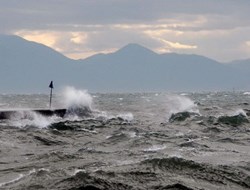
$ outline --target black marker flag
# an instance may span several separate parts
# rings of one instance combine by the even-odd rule
[[[51,87],[50,96],[50,103],[49,106],[50,104],[50,108],[51,110],[52,98],[52,89],[54,88],[53,83],[53,82],[52,80],[49,86],[50,89]]]
[[[49,88],[55,88],[53,86],[53,82],[52,80],[49,86]]]

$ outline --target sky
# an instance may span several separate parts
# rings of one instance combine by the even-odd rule
[[[110,53],[130,43],[137,43],[146,47],[158,53],[166,53],[171,52],[203,55],[222,62],[226,62],[238,59],[243,59],[250,58],[250,0],[44,0],[40,1],[30,0],[0,0],[0,34],[4,34],[17,35],[26,39],[44,44],[60,52],[66,56],[75,59],[85,58],[98,53]]]

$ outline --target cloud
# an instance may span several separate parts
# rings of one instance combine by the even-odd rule
[[[195,49],[198,47],[196,45],[192,45],[182,44],[178,42],[172,42],[165,40],[162,39],[161,41],[162,41],[166,44],[170,46],[171,48],[178,49]]]
[[[28,31],[23,30],[15,32],[15,36],[16,35],[20,36],[27,40],[32,41],[38,42],[46,45],[50,47],[55,48],[56,41],[58,40],[59,36],[59,32],[40,31]]]
[[[46,45],[72,58],[79,58],[79,56],[75,57],[70,55],[77,55],[80,51],[81,53],[85,50],[86,52],[86,48],[82,45],[84,45],[88,39],[88,37],[87,33],[83,32],[78,32],[58,31],[46,31],[42,30],[34,31],[24,30],[20,30],[22,31],[18,31],[14,34],[22,37],[27,40],[32,41]],[[84,54],[82,54],[83,58]]]
[[[250,49],[250,41],[246,41],[245,43]]]
[[[27,40],[32,41],[46,45],[56,50],[73,59],[79,59],[88,57],[97,53],[111,53],[119,48],[110,48],[110,44],[115,44],[114,46],[120,45],[115,43],[119,36],[120,38],[120,33],[118,32],[113,35],[114,39],[109,42],[108,44],[108,39],[110,36],[109,30],[105,29],[106,30],[101,30],[84,32],[78,31],[80,32],[70,31],[47,31],[41,30],[35,31],[23,30],[15,32],[14,34],[22,37]],[[99,42],[103,41],[103,44]],[[126,42],[122,43],[126,45]],[[107,39],[106,41],[102,38]]]
[[[85,42],[87,38],[87,34],[83,32],[72,32],[72,36],[70,40],[72,42],[76,44],[81,44]]]
[[[148,22],[154,22],[158,20],[171,19],[175,20],[177,18],[183,19],[194,16],[203,15],[205,17],[213,15],[219,17],[234,17],[239,22],[231,22],[233,26],[241,25],[241,23],[249,23],[248,8],[250,6],[250,2],[246,0],[241,0],[237,1],[231,0],[222,0],[218,1],[214,0],[207,0],[203,1],[197,0],[157,0],[159,1],[143,0],[132,1],[124,0],[112,0],[98,1],[94,0],[90,1],[86,0],[75,0],[71,1],[65,0],[45,0],[41,1],[25,0],[0,1],[0,21],[8,28],[16,28],[24,27],[21,29],[48,29],[48,27],[64,26],[66,28],[71,25],[77,25],[118,24],[122,23],[137,24]]]

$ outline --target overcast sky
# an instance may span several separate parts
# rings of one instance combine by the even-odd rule
[[[5,34],[13,34],[18,35],[26,39],[42,43],[51,47],[69,57],[77,59],[86,57],[96,53],[106,53],[114,51],[124,46],[129,43],[137,43],[149,48],[159,53],[173,52],[204,55],[219,61],[230,61],[236,59],[250,58],[250,0],[42,0],[38,1],[34,0],[0,0],[0,33]]]

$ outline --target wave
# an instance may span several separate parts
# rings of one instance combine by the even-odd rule
[[[32,169],[32,170],[27,173],[28,174],[22,174],[24,173],[18,174],[18,175],[17,177],[11,180],[6,182],[0,183],[0,187],[5,187],[16,183],[22,180],[27,177],[28,177],[37,171],[34,169]]]
[[[101,111],[93,109],[92,106],[93,103],[91,95],[85,90],[78,90],[72,87],[67,87],[63,90],[62,101],[62,106],[66,109],[66,113],[63,115],[51,114],[49,117],[39,112],[30,110],[18,110],[11,112],[10,116],[7,122],[9,126],[18,127],[22,128],[31,126],[41,128],[48,128],[46,127],[53,128],[63,130],[76,130],[79,128],[71,122],[74,122],[85,120],[94,119],[91,121],[97,120],[101,120],[104,122],[111,124],[115,124],[119,125],[123,123],[124,124],[131,122],[134,118],[133,113],[122,113],[115,116],[106,114],[106,112]]]
[[[200,116],[198,113],[185,111],[183,112],[174,113],[170,116],[169,121],[171,123],[172,123],[176,121],[181,122],[179,121],[184,121],[189,118],[192,118]]]
[[[104,190],[102,189],[117,190],[117,189],[124,190],[132,189],[134,188],[130,185],[126,184],[127,183],[116,182],[111,179],[105,179],[105,178],[92,175],[84,171],[79,171],[74,175],[55,184],[55,189],[65,189],[66,186],[68,190],[69,189],[76,189],[81,190],[79,189],[86,190]]]
[[[244,92],[243,95],[250,95],[250,92]]]
[[[249,123],[248,116],[248,115],[243,109],[239,109],[230,113],[230,115],[222,115],[215,117],[217,116],[202,116],[199,114],[195,112],[189,112],[187,111],[174,113],[170,116],[168,121],[171,123],[178,122],[182,122],[187,120],[191,122],[194,121],[198,124],[206,126],[210,128],[210,129],[206,129],[203,131],[208,131],[211,129],[211,130],[219,132],[221,130],[218,128],[214,128],[215,125],[226,125],[236,127],[245,124]]]
[[[186,112],[184,111],[198,113],[199,115],[199,110],[197,104],[192,100],[186,96],[176,95],[168,95],[167,98],[167,102],[168,112],[171,114],[181,112]]]
[[[92,110],[92,106],[93,100],[92,96],[86,91],[88,90],[80,90],[73,88],[75,87],[67,86],[69,87],[65,87],[62,92],[62,99],[61,104],[65,107],[69,109],[69,108],[74,107],[85,107],[89,109],[90,110]]]
[[[61,141],[55,140],[53,140],[48,137],[44,137],[36,135],[35,134],[34,139],[39,142],[43,145],[49,146],[58,145],[62,145],[66,143]]]
[[[250,184],[249,182],[250,176],[242,171],[236,168],[228,166],[223,166],[217,165],[219,166],[214,166],[204,163],[199,163],[191,160],[187,160],[183,158],[177,157],[170,157],[166,158],[154,158],[145,160],[140,163],[143,165],[150,166],[155,170],[159,170],[189,177],[193,179],[207,181],[210,183],[215,183],[223,185],[227,185],[234,184],[241,187],[250,188]]]
[[[114,116],[110,118],[103,117],[97,116],[99,117],[87,118],[70,119],[68,121],[67,118],[64,120],[56,122],[54,122],[47,126],[50,129],[62,130],[62,131],[66,130],[75,131],[84,131],[90,133],[98,133],[94,130],[97,128],[102,128],[109,127],[113,125],[131,125],[131,123],[130,118],[128,121],[127,117],[124,118],[119,115],[118,116]]]
[[[166,116],[168,120],[175,114],[184,112],[189,113],[187,112],[192,113],[199,114],[200,116],[200,110],[199,112],[198,104],[196,103],[188,97],[186,96],[188,95],[182,96],[184,95],[167,95],[163,101],[166,105],[166,109],[165,107],[166,112]]]
[[[86,118],[95,117],[93,116],[96,111],[92,109],[92,99],[91,95],[86,92],[88,91],[82,90],[78,90],[72,87],[66,87],[63,91],[61,101],[61,105],[65,109],[57,109],[53,110],[40,109],[30,110],[26,109],[22,110],[18,109],[13,109],[9,111],[3,112],[4,116],[4,119],[9,126],[22,128],[25,127],[32,127],[45,128],[49,126],[54,123],[67,120],[72,120],[72,121],[81,119]]]
[[[57,121],[61,119],[61,118],[56,115],[55,115],[48,117],[45,116],[34,111],[30,111],[26,110],[28,111],[17,111],[13,114],[10,115],[10,119],[7,122],[9,126],[18,127],[22,128],[23,127],[33,126],[36,127],[40,128],[44,128],[48,126],[52,123]]]
[[[217,121],[219,122],[217,123],[229,125],[235,127],[239,126],[245,123],[249,123],[249,122],[245,115],[244,115],[240,113],[240,114],[232,116],[220,116]]]
[[[166,190],[168,189],[171,190],[193,190],[195,189],[186,186],[180,183],[175,183],[175,184],[163,186],[158,189]]]
[[[142,150],[145,152],[155,152],[160,151],[166,149],[166,146],[164,145],[153,145],[152,147]]]

